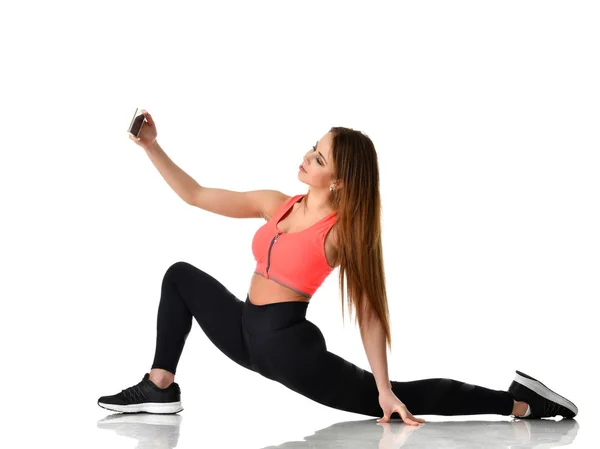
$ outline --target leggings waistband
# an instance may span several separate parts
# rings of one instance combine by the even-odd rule
[[[306,313],[308,306],[308,301],[294,301],[282,302],[260,305],[256,305],[251,302],[249,298],[249,294],[247,294],[244,304],[242,322],[247,331],[251,333],[262,333],[285,328],[306,320]]]

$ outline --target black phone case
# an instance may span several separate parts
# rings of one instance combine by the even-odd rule
[[[139,137],[143,122],[144,122],[145,118],[144,114],[140,111],[139,115],[138,113],[138,109],[137,107],[129,127],[128,132],[136,137]]]

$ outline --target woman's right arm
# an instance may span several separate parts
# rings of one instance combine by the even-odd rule
[[[191,204],[193,196],[201,187],[194,179],[172,161],[169,157],[155,140],[150,146],[143,147],[146,153],[163,178],[178,195],[182,199],[187,203]]]
[[[263,218],[267,221],[281,206],[290,197],[277,190],[258,190],[242,192],[202,186],[171,160],[155,140],[153,145],[145,149],[149,157],[162,176],[172,189],[187,203],[213,213],[233,218]]]
[[[161,175],[169,185],[186,203],[217,214],[234,218],[263,218],[267,221],[281,206],[290,197],[276,190],[258,190],[243,192],[238,192],[224,189],[203,187],[173,162],[156,141],[157,132],[154,120],[147,111],[142,110],[147,120],[142,127],[139,138],[130,135],[131,140],[143,148]]]
[[[186,203],[190,203],[192,196],[200,187],[197,182],[174,163],[163,150],[157,142],[157,128],[154,120],[150,113],[142,109],[145,119],[142,123],[138,138],[130,133],[129,138],[145,150],[150,159],[161,175],[169,185]]]

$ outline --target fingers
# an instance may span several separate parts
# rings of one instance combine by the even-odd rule
[[[411,420],[418,422],[423,423],[426,421],[422,418],[420,418],[414,417],[409,411],[408,416]]]
[[[149,124],[150,125],[154,125],[154,124],[153,120],[151,116],[146,110],[142,109],[142,111],[145,117]]]
[[[426,421],[423,419],[414,417],[407,409],[406,412],[404,416],[402,416],[403,420],[408,424],[413,425],[418,427],[419,423],[423,423]]]
[[[408,416],[403,416],[402,418],[404,422],[410,425],[414,426],[418,426],[420,424],[409,414],[406,415]]]
[[[417,426],[421,423],[425,422],[423,419],[406,416],[401,416],[403,421],[407,424],[415,426]],[[390,421],[389,417],[384,416],[384,417],[377,420],[378,423],[386,423]]]
[[[397,412],[401,417],[404,422],[408,424],[413,426],[417,426],[421,423],[423,423],[426,421],[422,418],[417,418],[412,415],[405,406],[401,406],[396,409],[392,410],[389,416],[385,411],[383,417],[377,420],[378,423],[386,423],[390,421],[391,414]]]
[[[412,426],[418,426],[419,424],[420,423],[416,421],[416,418],[412,419],[407,416],[401,416],[403,422]],[[391,419],[385,416],[384,417],[377,420],[378,423],[388,423]]]
[[[422,418],[420,418],[414,417],[409,411],[407,418],[414,422],[420,423],[424,423],[426,421]]]

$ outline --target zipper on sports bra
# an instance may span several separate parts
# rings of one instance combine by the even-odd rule
[[[278,232],[275,236],[270,245],[268,253],[268,262],[266,270],[266,277],[268,280],[268,272],[270,265],[270,258],[271,250],[274,244],[277,240],[280,234],[281,236],[282,232]]]

